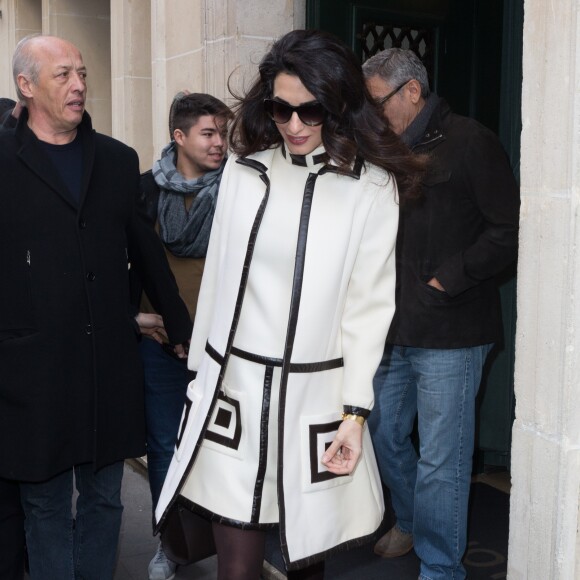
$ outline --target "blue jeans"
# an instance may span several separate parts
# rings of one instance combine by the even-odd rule
[[[154,510],[158,501],[161,491],[174,451],[180,421],[185,401],[188,382],[188,372],[185,360],[179,360],[167,353],[160,344],[151,339],[143,338],[139,346],[144,369],[147,442],[147,455],[149,482]]]
[[[31,580],[112,580],[116,559],[118,540],[123,508],[120,496],[124,462],[119,461],[94,472],[92,464],[74,466],[74,478],[78,495],[74,526],[72,512],[73,468],[44,482],[20,484],[21,501],[25,515],[25,528]]]
[[[475,430],[475,402],[486,357],[493,345],[457,349],[428,349],[394,346],[387,347],[374,379],[375,405],[369,419],[369,426],[383,482],[389,487],[399,530],[413,534],[415,551],[421,560],[421,580],[461,580],[467,577],[461,561],[466,548],[467,514]],[[411,437],[416,415],[420,441],[418,458]]]

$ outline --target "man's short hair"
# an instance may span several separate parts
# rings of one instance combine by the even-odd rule
[[[32,34],[25,37],[19,41],[15,49],[12,62],[13,77],[19,101],[23,102],[25,98],[20,91],[17,80],[18,76],[21,74],[27,78],[32,84],[37,84],[39,76],[39,63],[35,58],[32,50],[27,46],[31,40],[42,35],[39,34]]]
[[[182,92],[176,95],[171,105],[169,115],[169,126],[170,138],[173,139],[174,132],[177,128],[187,134],[191,127],[197,123],[198,119],[202,116],[208,115],[220,117],[227,119],[231,118],[232,114],[230,108],[221,101],[212,95],[201,93],[194,93],[186,94]]]
[[[428,75],[425,67],[419,58],[412,50],[408,50],[397,48],[390,48],[376,54],[363,63],[363,73],[367,79],[375,76],[379,76],[383,80],[393,87],[397,87],[413,79],[419,82],[421,89],[421,96],[425,99],[429,96],[430,91]]]

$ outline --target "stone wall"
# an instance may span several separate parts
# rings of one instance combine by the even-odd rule
[[[580,298],[580,226],[578,210],[580,179],[580,61],[578,0],[560,0],[556,3],[539,0],[525,0],[521,173],[522,197],[518,287],[518,313],[515,374],[516,418],[513,429],[512,476],[508,578],[515,580],[578,579],[578,498],[580,485],[580,310],[575,304]]]

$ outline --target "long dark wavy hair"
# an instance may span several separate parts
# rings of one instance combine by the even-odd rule
[[[230,141],[233,151],[240,156],[245,156],[280,145],[284,141],[276,126],[264,109],[264,99],[272,97],[275,77],[281,73],[296,75],[309,92],[322,104],[326,112],[321,134],[327,157],[342,171],[349,171],[357,156],[390,172],[396,179],[401,200],[418,197],[425,160],[421,157],[414,156],[391,130],[367,91],[361,65],[350,48],[335,36],[319,30],[295,30],[286,34],[274,43],[259,65],[259,76],[245,96],[234,95],[238,101],[231,129]]]

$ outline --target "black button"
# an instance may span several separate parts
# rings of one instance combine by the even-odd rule
[[[91,335],[92,333],[92,326],[91,324],[87,324],[85,327],[85,332],[87,335]]]
[[[81,220],[79,223],[79,227],[82,229],[84,229],[88,226],[87,225],[85,220]]]
[[[94,281],[96,277],[95,273],[93,272],[88,272],[86,275],[87,280],[90,281]]]

